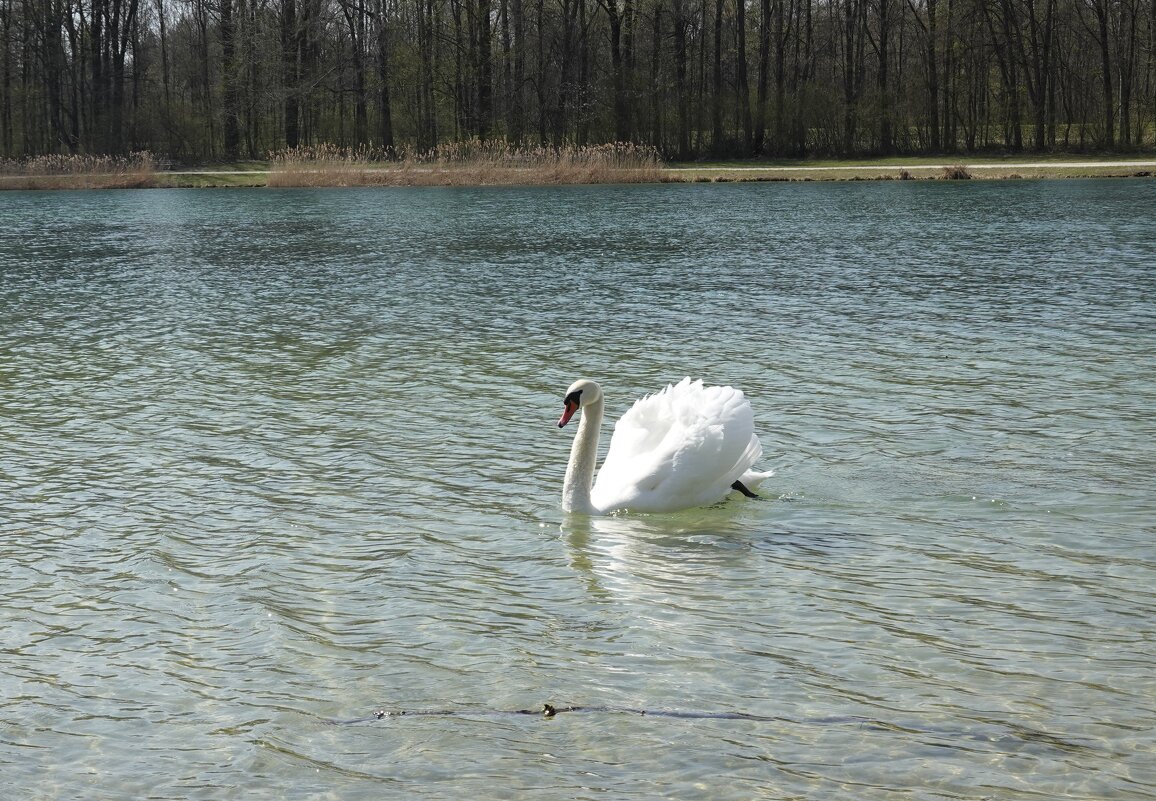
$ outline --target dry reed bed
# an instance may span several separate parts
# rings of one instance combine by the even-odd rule
[[[142,151],[125,156],[77,155],[50,155],[21,159],[0,159],[0,188],[11,189],[86,189],[109,188],[140,188],[156,186],[156,161],[151,153]]]
[[[331,146],[303,147],[271,153],[267,185],[272,187],[343,186],[445,186],[581,184],[658,182],[664,179],[657,150],[628,143],[583,147],[572,146],[559,148],[514,146],[507,143],[474,141],[440,146],[426,152],[339,148]]]

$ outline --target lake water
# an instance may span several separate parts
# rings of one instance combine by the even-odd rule
[[[1156,180],[1062,182],[917,182],[545,188],[65,192],[0,194],[0,765],[6,798],[21,799],[985,799],[1156,799]],[[580,375],[603,382],[609,417],[685,374],[742,387],[751,399],[772,478],[761,497],[668,516],[566,517],[558,505],[572,428],[556,429],[564,389]],[[586,707],[543,718],[542,704]]]

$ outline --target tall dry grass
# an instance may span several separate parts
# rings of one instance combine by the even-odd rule
[[[972,174],[966,166],[962,164],[950,165],[942,167],[943,179],[954,180],[969,180],[973,178]]]
[[[19,159],[0,159],[0,188],[13,189],[82,189],[105,188],[138,188],[156,185],[156,161],[153,155],[145,150],[124,156],[80,155],[50,155]]]
[[[282,187],[322,186],[521,185],[655,182],[661,180],[661,164],[657,151],[652,148],[626,143],[591,146],[544,147],[514,145],[506,142],[474,140],[443,145],[426,152],[337,147],[326,145],[288,149],[271,153],[268,185]]]

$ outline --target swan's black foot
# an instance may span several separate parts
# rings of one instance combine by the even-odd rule
[[[731,488],[739,492],[749,498],[759,498],[759,496],[744,485],[740,480],[736,480],[731,486]]]

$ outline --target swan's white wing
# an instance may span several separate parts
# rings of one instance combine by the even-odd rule
[[[592,504],[602,512],[617,509],[658,512],[711,504],[726,496],[734,482],[749,473],[753,484],[767,477],[749,470],[762,453],[754,428],[752,410],[742,391],[729,387],[704,387],[701,381],[685,380],[658,393],[641,399],[617,422],[608,452],[592,492]]]

